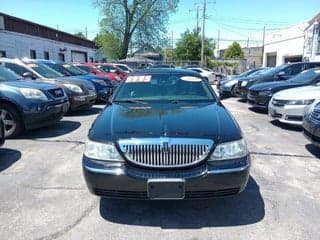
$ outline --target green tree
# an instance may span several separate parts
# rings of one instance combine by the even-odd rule
[[[174,57],[178,60],[200,60],[201,58],[201,37],[197,32],[197,31],[190,32],[190,30],[185,31],[181,36],[181,40],[180,40],[176,43],[176,47],[174,51]],[[204,46],[204,55],[211,58],[214,57],[214,53],[215,43],[211,40],[213,39],[205,39]]]
[[[122,46],[120,40],[115,36],[111,34],[107,33],[105,34],[98,34],[95,38],[94,40],[97,47],[101,49],[102,49],[103,54],[108,58],[106,59],[118,59],[122,56],[120,55]]]
[[[120,58],[126,58],[130,43],[138,47],[143,45],[146,43],[152,43],[153,46],[163,45],[167,39],[167,26],[170,14],[174,12],[177,7],[178,0],[94,0],[96,7],[100,9],[103,15],[103,18],[100,23],[102,31],[107,32],[117,37],[120,41],[121,45]]]
[[[244,58],[244,54],[239,43],[235,42],[233,42],[232,45],[229,46],[226,50],[224,54],[224,58],[227,59],[231,59],[240,58],[240,59]]]
[[[74,35],[81,38],[86,39],[86,36],[83,34],[85,33],[79,32],[75,33]]]

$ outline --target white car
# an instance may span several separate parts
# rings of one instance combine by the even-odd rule
[[[210,84],[212,84],[216,81],[216,77],[214,72],[213,71],[209,71],[209,69],[207,70],[203,68],[197,67],[193,67],[191,68],[187,68],[189,69],[197,72],[201,74],[200,75],[207,79]]]
[[[114,63],[114,65],[118,66],[121,70],[127,73],[129,73],[133,71],[133,69],[131,69],[128,65],[124,64]]]
[[[281,121],[279,122],[295,125],[302,125],[303,117],[313,103],[317,102],[320,97],[320,86],[306,86],[300,87],[281,91],[273,95],[272,99],[270,100],[268,108],[269,114],[272,118]]]

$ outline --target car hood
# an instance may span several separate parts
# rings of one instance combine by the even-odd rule
[[[216,143],[237,140],[241,138],[241,132],[237,124],[228,111],[221,105],[217,103],[187,104],[150,104],[150,105],[119,103],[111,105],[105,109],[97,119],[89,134],[89,138],[94,141],[102,142],[115,141],[122,139],[134,138],[165,137],[190,138],[200,138],[211,139]]]
[[[56,88],[57,88],[57,86],[53,84],[44,82],[36,81],[16,80],[18,81],[4,81],[0,83],[2,85],[4,85],[16,88],[29,88],[45,90]]]
[[[94,79],[105,80],[111,80],[105,77],[94,75],[78,75],[76,76],[75,76],[70,77],[76,79],[80,79],[83,80],[81,79],[90,80]]]
[[[279,100],[291,100],[318,99],[320,98],[320,87],[318,86],[304,86],[306,87],[301,87],[285,90],[279,92],[275,94],[273,98]]]
[[[270,82],[260,83],[251,87],[250,90],[258,91],[275,90],[283,88],[281,89],[283,89],[291,87],[300,86],[304,85],[304,84],[292,82],[290,81],[272,81],[274,82]]]

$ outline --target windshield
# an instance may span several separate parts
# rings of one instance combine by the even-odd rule
[[[117,65],[117,67],[124,71],[128,71],[130,70],[126,67],[122,65]]]
[[[64,65],[59,65],[62,67],[72,75],[74,76],[79,75],[86,75],[87,73],[87,72],[78,67],[74,66],[70,64],[62,64]]]
[[[12,71],[4,67],[1,67],[0,65],[0,81],[15,81],[21,79],[21,77]]]
[[[176,75],[166,74],[157,74],[147,75],[141,74],[143,75],[137,75],[129,76],[121,86],[114,100],[115,101],[126,101],[130,100],[132,101],[136,100],[143,101],[216,101],[215,97],[209,89],[205,82],[200,78],[192,76],[174,74]]]
[[[58,72],[64,75],[67,73],[71,74],[71,73],[61,66],[61,65],[53,63],[44,63],[45,65]]]
[[[26,65],[31,68],[35,71],[42,76],[46,78],[56,78],[63,77],[64,75],[58,72],[43,64],[33,63],[27,63]]]
[[[299,83],[310,83],[316,78],[320,76],[320,68],[318,68],[316,69],[308,70],[301,73],[297,75],[289,80],[290,82]]]
[[[277,73],[284,69],[289,65],[285,64],[282,64],[284,65],[280,65],[280,66],[269,69],[263,73],[268,74],[272,75]]]

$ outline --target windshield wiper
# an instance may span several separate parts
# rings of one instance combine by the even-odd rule
[[[125,103],[137,103],[142,104],[146,104],[148,103],[143,101],[137,100],[123,99],[125,100],[114,100],[114,102]]]

